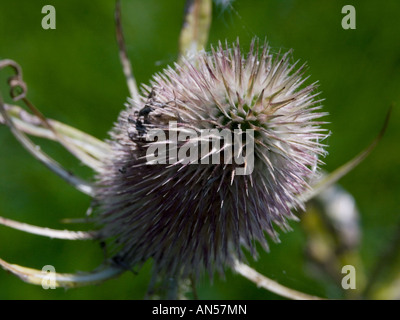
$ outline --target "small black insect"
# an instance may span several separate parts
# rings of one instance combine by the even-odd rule
[[[141,138],[145,136],[147,132],[146,125],[151,123],[148,119],[149,114],[154,110],[152,106],[154,102],[155,93],[154,89],[153,89],[148,96],[148,100],[144,106],[139,112],[137,111],[136,110],[134,114],[129,115],[127,119],[129,123],[134,124],[137,132],[136,134],[130,134],[131,140],[132,138],[134,139],[138,137]]]
[[[147,132],[146,128],[143,124],[141,120],[137,119],[139,120],[136,120],[136,125],[135,123],[136,129],[140,137],[143,137]]]
[[[145,125],[150,123],[148,120],[148,115],[154,110],[150,105],[146,104],[138,113],[139,117],[143,117]]]
[[[133,114],[129,115],[127,119],[129,123],[133,124],[135,127],[135,132],[129,132],[129,136],[132,140],[143,139],[147,133],[147,125],[150,125],[151,123],[149,116],[156,108],[164,108],[170,103],[175,102],[172,101],[165,103],[156,100],[156,93],[154,87],[149,94],[146,102],[142,109],[133,113]],[[155,117],[160,117],[160,114],[156,114]]]
[[[157,105],[158,104],[155,100],[156,93],[155,93],[154,89],[152,89],[147,98],[149,99],[147,101],[143,108],[139,111],[138,116],[143,118],[145,124],[149,124],[148,117],[148,116],[150,113],[150,112],[154,111],[153,105]]]

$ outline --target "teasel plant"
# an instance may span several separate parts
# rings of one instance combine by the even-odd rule
[[[90,215],[84,219],[94,224],[94,229],[87,231],[54,230],[0,217],[0,224],[36,235],[66,240],[97,241],[105,253],[104,263],[93,271],[73,274],[56,273],[57,287],[72,288],[98,284],[138,268],[150,259],[153,263],[153,272],[146,298],[182,299],[189,290],[196,299],[196,284],[201,277],[213,278],[215,273],[223,275],[227,267],[262,288],[289,299],[323,299],[284,286],[256,271],[247,264],[243,248],[257,259],[256,242],[268,251],[268,240],[280,242],[277,230],[290,231],[289,220],[299,220],[297,212],[302,210],[301,223],[307,233],[307,253],[319,268],[334,278],[338,278],[340,265],[349,264],[360,266],[358,213],[351,195],[337,185],[338,181],[366,158],[380,141],[388,124],[389,112],[380,133],[370,145],[351,160],[330,174],[321,169],[327,148],[325,143],[329,133],[324,127],[326,120],[317,83],[305,85],[307,66],[291,62],[292,53],[271,53],[267,42],[254,38],[250,48],[242,48],[239,41],[233,44],[222,41],[205,52],[212,15],[212,0],[188,0],[179,40],[180,54],[178,62],[154,75],[150,82],[138,88],[128,56],[122,29],[120,1],[116,1],[115,16],[119,53],[130,96],[107,140],[103,141],[59,121],[47,118],[28,98],[27,84],[23,81],[21,65],[11,59],[0,60],[0,71],[10,67],[15,73],[9,80],[11,103],[6,103],[0,95],[0,122],[9,128],[15,137],[31,155],[78,190],[93,199]],[[178,125],[171,134],[184,134],[189,130],[216,129],[220,130],[251,129],[254,133],[254,169],[249,175],[236,175],[239,166],[231,162],[227,164],[201,164],[185,163],[176,159],[173,163],[150,165],[146,162],[146,151],[159,144],[145,139],[151,129],[166,130],[171,120]],[[32,141],[29,135],[56,141],[94,172],[92,181],[85,180],[67,170]],[[46,275],[41,271],[0,260],[1,267],[28,283],[41,285]],[[179,145],[169,142],[177,152],[200,141],[195,137],[189,137]],[[357,283],[368,292],[372,285],[359,267]],[[224,156],[224,147],[212,150],[201,159]],[[345,203],[340,211],[335,208]],[[27,108],[16,105],[17,101]]]

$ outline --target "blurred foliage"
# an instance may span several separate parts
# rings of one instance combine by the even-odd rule
[[[310,82],[319,81],[331,132],[325,170],[332,171],[367,146],[379,131],[389,106],[393,104],[394,108],[386,135],[373,153],[357,168],[341,181],[341,185],[354,196],[361,216],[362,241],[360,253],[367,277],[399,231],[400,215],[400,115],[400,35],[398,19],[400,1],[327,1],[322,4],[315,0],[237,0],[228,8],[214,5],[209,43],[216,44],[219,40],[233,42],[238,37],[245,52],[253,37],[266,38],[274,51],[294,49],[293,59],[309,62]],[[22,66],[30,100],[47,116],[67,123],[104,140],[125,101],[128,93],[120,64],[115,37],[114,14],[114,1],[4,0],[0,4],[0,58],[14,59]],[[90,204],[90,199],[76,191],[29,156],[15,140],[7,128],[2,126],[0,130],[0,215],[20,221],[60,229],[66,228],[61,219],[82,217]],[[178,40],[185,0],[122,0],[124,32],[128,51],[138,83],[147,83],[153,74],[175,61],[178,55]],[[261,252],[257,262],[248,259],[258,271],[285,285],[308,293],[330,298],[344,298],[340,282],[314,268],[306,256],[306,235],[300,223],[292,222],[293,232],[281,235],[281,244],[271,244],[270,253]],[[47,239],[0,227],[0,257],[10,262],[39,269],[51,263],[59,272],[90,271],[100,264],[103,253],[94,242],[72,242]],[[143,299],[149,279],[151,262],[147,264],[136,274],[127,273],[100,286],[69,290],[47,290],[27,284],[0,270],[0,299]],[[225,279],[217,276],[211,285],[206,277],[199,285],[199,297],[205,299],[265,299],[278,297],[227,271]],[[43,148],[70,169],[86,177],[92,176],[90,170],[82,167],[58,145],[43,141]],[[342,6],[353,4],[357,11],[357,30],[345,30],[341,28]],[[49,3],[57,9],[57,30],[43,30],[41,8]],[[0,73],[0,89],[5,96],[7,72]],[[383,266],[393,274],[398,273],[399,268]],[[394,286],[395,282],[386,274],[385,280]],[[399,256],[386,261],[398,264]],[[396,245],[390,254],[395,255],[398,250]],[[393,290],[400,291],[398,281]]]

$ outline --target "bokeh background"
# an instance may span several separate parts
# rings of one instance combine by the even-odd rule
[[[395,236],[400,220],[400,93],[400,2],[396,0],[372,1],[251,0],[237,0],[232,3],[233,8],[222,6],[227,1],[219,1],[220,5],[214,4],[210,43],[226,39],[232,43],[238,36],[245,52],[253,37],[267,38],[274,51],[293,49],[294,60],[308,61],[311,82],[319,80],[331,132],[325,170],[331,171],[350,159],[369,144],[378,133],[390,106],[394,107],[386,135],[371,155],[357,168],[340,181],[341,185],[354,196],[361,214],[362,241],[361,254],[367,274],[373,269],[376,262]],[[1,0],[0,5],[0,58],[14,59],[22,66],[30,100],[47,116],[60,120],[104,140],[122,108],[128,94],[120,64],[114,31],[114,1]],[[83,229],[83,225],[71,226],[60,223],[61,218],[82,218],[90,204],[90,199],[76,191],[33,159],[17,142],[6,127],[0,126],[0,215],[40,226]],[[185,0],[122,0],[123,22],[128,51],[138,83],[147,83],[153,74],[177,60],[178,42]],[[58,272],[90,271],[102,262],[102,252],[95,242],[52,240],[13,230],[0,226],[0,257],[9,262],[40,269],[45,265],[53,265]],[[304,254],[306,238],[300,223],[292,222],[293,231],[281,236],[282,244],[272,244],[269,254],[261,251],[258,261],[249,261],[257,270],[287,286],[312,294],[330,298],[342,298],[340,284],[318,273],[311,267]],[[62,289],[50,290],[27,284],[0,269],[0,299],[143,299],[149,279],[151,263],[147,263],[136,275],[129,273],[98,286],[67,290]],[[206,277],[199,285],[199,296],[203,299],[275,299],[279,297],[262,289],[228,270],[225,279],[216,277],[211,285]],[[84,168],[55,143],[41,141],[43,148],[69,169],[85,177],[91,177],[92,172]],[[350,3],[356,7],[356,30],[345,30],[341,27],[342,7]],[[56,9],[56,30],[43,30],[41,7],[51,3]],[[8,102],[6,79],[11,73],[0,71],[0,90]]]

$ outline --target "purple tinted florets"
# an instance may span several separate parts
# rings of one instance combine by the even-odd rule
[[[273,240],[278,240],[274,224],[285,230],[289,229],[286,219],[296,219],[291,210],[304,207],[298,196],[308,188],[307,182],[315,176],[320,156],[326,152],[320,142],[327,136],[326,131],[320,128],[321,107],[316,99],[315,84],[303,87],[305,66],[296,69],[296,63],[290,64],[290,54],[272,56],[266,44],[260,50],[254,41],[247,56],[242,55],[239,46],[213,49],[211,53],[201,52],[181,65],[175,65],[154,76],[149,86],[144,86],[141,100],[132,102],[119,116],[119,120],[112,132],[113,151],[103,173],[99,178],[97,197],[101,207],[97,219],[101,227],[101,236],[106,242],[111,256],[130,268],[152,258],[156,274],[171,277],[198,276],[204,269],[211,274],[216,270],[222,273],[224,268],[243,258],[242,247],[247,248],[255,256],[255,241],[267,249],[266,232]],[[208,129],[229,130],[233,133],[235,129],[253,131],[252,148],[246,149],[246,155],[253,152],[254,162],[251,174],[238,175],[236,169],[240,166],[234,162],[217,164],[204,161],[218,154],[217,158],[225,159],[225,147],[212,148],[204,155],[199,152],[195,161],[187,163],[170,155],[191,143],[200,143],[197,137],[190,136],[176,144],[171,140],[173,135],[186,134],[189,129],[197,132]],[[166,163],[148,163],[146,156],[150,149],[163,141],[147,139],[152,130],[164,130],[168,148],[173,145]],[[168,129],[171,122],[176,124],[175,133]]]

